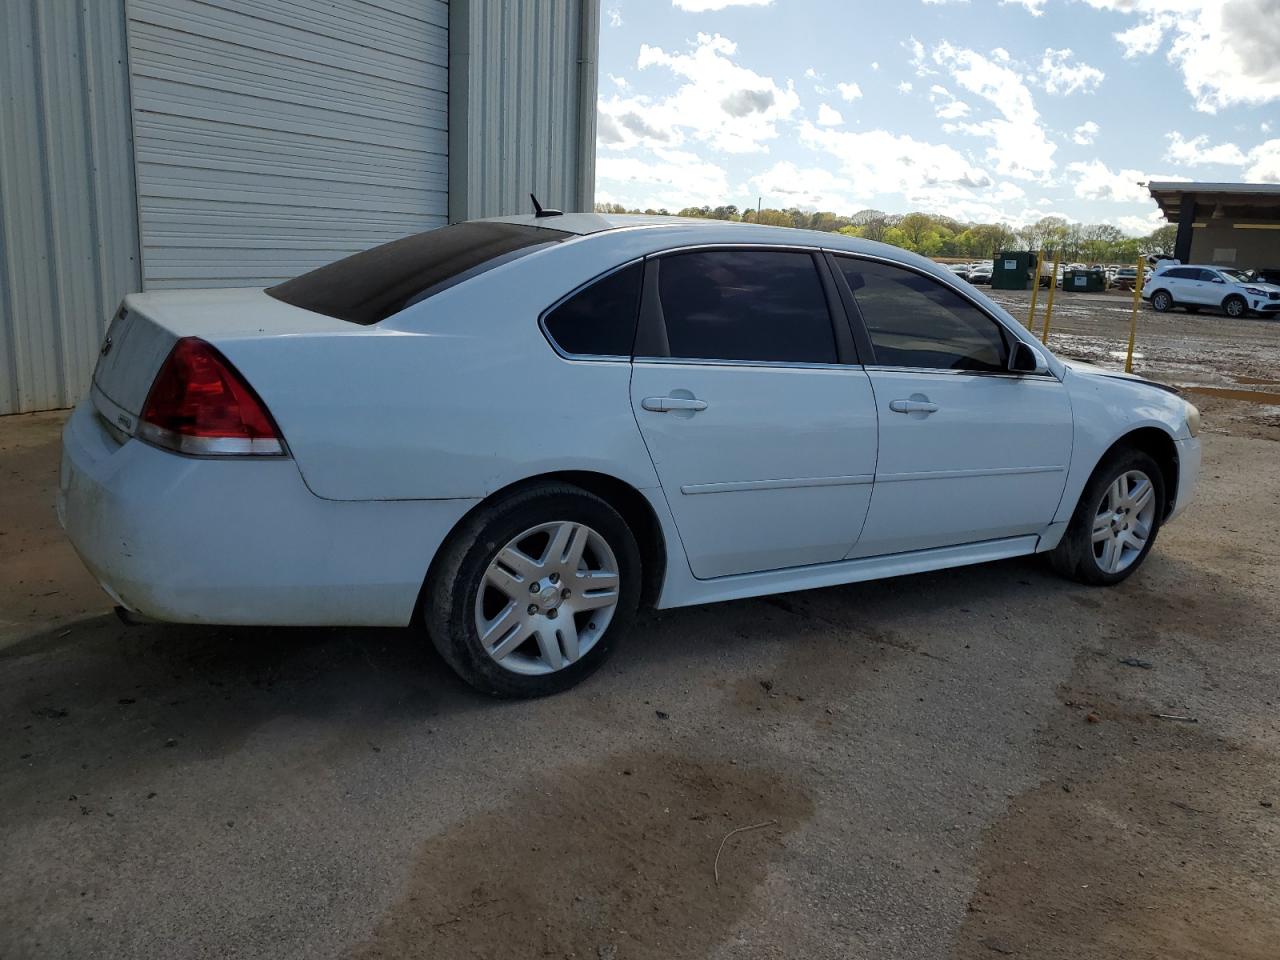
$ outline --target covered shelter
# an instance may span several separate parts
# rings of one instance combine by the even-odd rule
[[[1209,264],[1247,269],[1260,268],[1280,269],[1280,184],[1250,183],[1152,182],[1146,186],[1167,220],[1178,227],[1174,256],[1183,263]]]

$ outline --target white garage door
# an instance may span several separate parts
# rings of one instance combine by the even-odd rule
[[[129,0],[128,26],[144,288],[264,285],[384,241],[447,222],[448,5],[443,0]]]

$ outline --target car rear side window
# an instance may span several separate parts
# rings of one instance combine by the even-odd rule
[[[659,260],[658,286],[669,356],[677,358],[785,363],[836,363],[837,355],[830,313],[814,259],[809,253],[775,250],[721,250],[672,254]]]
[[[285,303],[342,320],[364,325],[374,324],[431,295],[510,260],[572,236],[561,231],[518,224],[494,222],[466,222],[406,237],[352,255],[267,289],[269,295]]]
[[[1009,349],[1007,334],[997,322],[954,291],[924,274],[878,262],[837,256],[837,263],[851,290],[873,346],[876,365],[917,368],[980,371],[1006,371]]]
[[[564,353],[578,356],[630,357],[635,336],[644,266],[638,262],[607,275],[575,293],[549,312],[544,321],[545,329],[552,340]]]

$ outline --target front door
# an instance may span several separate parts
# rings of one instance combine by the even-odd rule
[[[865,528],[850,556],[874,556],[1040,533],[1052,521],[1064,488],[1072,441],[1072,413],[1065,387],[1051,375],[1017,375],[1007,371],[1012,334],[976,304],[930,276],[883,262],[839,256],[833,258],[849,287],[875,354],[867,368],[876,399],[880,428],[875,486]]]
[[[694,576],[702,579],[841,560],[857,540],[870,501],[876,456],[877,417],[867,373],[840,355],[829,299],[834,290],[821,274],[826,268],[809,252],[766,248],[678,252],[650,261],[631,388],[633,410],[657,471]]]

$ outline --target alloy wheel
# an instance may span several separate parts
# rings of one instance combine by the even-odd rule
[[[1091,538],[1094,558],[1100,570],[1109,574],[1118,574],[1134,564],[1143,552],[1152,534],[1155,518],[1156,505],[1155,488],[1147,474],[1139,470],[1130,470],[1117,477],[1107,489],[1102,498],[1094,517]]]
[[[483,648],[498,665],[515,673],[534,676],[557,672],[582,659],[596,644],[608,628],[620,599],[619,562],[603,536],[587,525],[570,521],[557,521],[534,526],[512,539],[494,556],[485,571],[475,600],[474,621]]]

